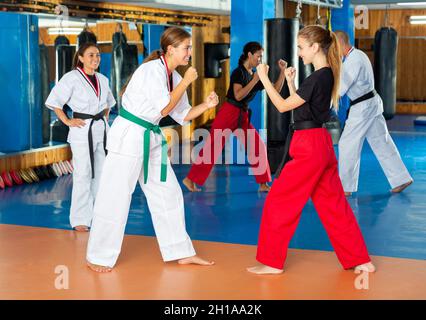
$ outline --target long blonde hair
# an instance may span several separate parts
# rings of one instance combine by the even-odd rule
[[[308,41],[311,45],[317,42],[325,55],[330,66],[331,67],[334,79],[334,83],[332,91],[332,102],[335,108],[338,109],[339,99],[340,80],[341,68],[342,64],[340,52],[341,50],[338,39],[335,33],[317,25],[310,25],[305,27],[299,31],[298,36],[302,37]]]

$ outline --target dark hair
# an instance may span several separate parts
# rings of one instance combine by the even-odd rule
[[[83,63],[79,60],[79,56],[83,57],[84,54],[87,49],[91,47],[95,47],[96,48],[100,51],[99,47],[94,43],[88,42],[81,45],[75,54],[73,60],[73,69],[75,69],[78,67],[83,68]]]
[[[339,42],[335,33],[320,26],[316,25],[307,26],[300,30],[298,36],[303,38],[307,40],[311,45],[317,42],[325,55],[330,66],[332,70],[334,79],[334,83],[332,93],[332,100],[333,104],[336,109],[338,108],[339,94],[340,82],[341,64],[342,64],[340,52],[340,47]]]
[[[248,55],[249,51],[252,55],[253,54],[260,50],[263,50],[262,46],[260,43],[256,42],[249,42],[247,43],[246,43],[243,49],[243,53],[241,55],[239,59],[238,64],[240,66],[245,62],[248,57]]]
[[[176,47],[180,45],[185,39],[191,38],[191,34],[185,30],[181,28],[177,27],[168,27],[162,34],[160,40],[160,44],[161,50],[155,50],[147,57],[146,57],[142,63],[143,64],[153,60],[159,59],[163,53],[166,53],[169,45]],[[128,79],[125,84],[120,91],[120,96],[123,95],[133,75],[133,74],[128,77]]]

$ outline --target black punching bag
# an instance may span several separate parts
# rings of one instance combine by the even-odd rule
[[[70,45],[69,44],[68,39],[66,42],[64,36],[58,36],[55,41],[56,53],[56,83],[61,79],[64,74],[72,70],[73,59],[75,52],[75,47]],[[51,140],[59,142],[66,142],[69,128],[58,119],[51,124]],[[66,105],[64,105],[63,110],[69,117],[72,115],[68,114],[71,109]]]
[[[277,79],[280,71],[277,65],[278,59],[283,59],[288,62],[288,66],[292,66],[298,69],[299,65],[297,50],[297,36],[299,29],[299,19],[294,19],[281,18],[277,19],[266,19],[266,44],[265,48],[267,61],[270,66],[269,77],[274,80]],[[275,173],[283,157],[285,143],[288,132],[291,119],[291,112],[279,113],[268,97],[267,102],[267,142],[268,156],[271,172]],[[289,96],[288,86],[285,83],[281,91],[281,95],[285,98]],[[295,79],[298,81],[298,74]]]
[[[111,72],[111,82],[112,92],[117,102],[117,108],[119,109],[121,106],[121,102],[120,91],[134,71],[138,66],[138,53],[136,45],[129,45],[126,38],[125,34],[120,31],[114,33],[113,38],[112,60],[111,61],[112,65]]]
[[[383,101],[384,113],[384,117],[387,119],[391,119],[395,115],[396,107],[396,80],[397,46],[398,39],[396,30],[389,27],[385,27],[378,30],[375,35],[374,52],[374,64],[375,84],[375,88],[377,92],[381,97]]]
[[[85,43],[92,43],[97,44],[97,39],[95,34],[87,27],[85,27],[82,32],[78,35],[77,40],[77,49]]]
[[[42,113],[42,140],[43,144],[44,144],[50,141],[50,110],[44,106],[44,102],[46,101],[50,91],[49,84],[49,67],[48,50],[46,46],[43,44],[39,46],[40,50],[40,72],[41,94],[41,99],[42,103],[41,107]]]

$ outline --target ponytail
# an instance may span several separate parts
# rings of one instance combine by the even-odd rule
[[[241,53],[240,59],[239,57],[238,64],[239,66],[243,65],[243,64],[245,61],[247,57],[246,57],[244,53],[242,55]]]
[[[340,51],[341,49],[337,37],[335,33],[330,31],[330,35],[332,40],[329,48],[327,54],[327,59],[330,66],[332,70],[334,79],[334,83],[332,91],[332,103],[336,110],[338,110],[339,104],[339,96],[340,84],[341,68],[342,64]]]
[[[155,50],[151,52],[150,55],[143,60],[142,64],[146,63],[150,61],[159,59],[163,53],[163,51],[161,50]]]

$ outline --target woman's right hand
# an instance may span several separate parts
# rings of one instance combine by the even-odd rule
[[[85,126],[86,124],[86,122],[84,120],[76,118],[71,118],[73,119],[68,119],[65,124],[66,125],[69,127],[78,127],[80,128]]]
[[[198,78],[198,74],[196,69],[195,68],[191,66],[186,71],[183,78],[187,85],[189,85]]]

